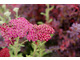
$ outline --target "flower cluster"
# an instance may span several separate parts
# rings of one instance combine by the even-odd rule
[[[10,44],[14,44],[15,38],[19,37],[20,38],[26,37],[30,42],[31,40],[34,41],[38,40],[42,41],[43,40],[47,41],[52,37],[49,35],[54,33],[54,29],[51,27],[45,24],[39,25],[34,25],[28,22],[29,21],[22,17],[19,18],[15,19],[13,19],[8,23],[10,24],[3,24],[2,28],[1,26],[1,31],[0,31],[2,36],[4,37],[6,43],[7,41],[8,45]]]
[[[9,50],[8,48],[3,48],[0,52],[0,57],[10,57]]]
[[[70,38],[77,39],[78,39],[78,36],[80,32],[80,24],[76,23],[73,23],[72,27],[69,28],[71,29],[66,32],[70,34]]]
[[[18,37],[22,37],[26,36],[27,31],[28,33],[29,28],[31,28],[31,24],[28,22],[29,21],[24,18],[17,18],[19,19],[14,19],[9,22],[9,26],[13,26],[11,27],[13,28],[15,32]]]
[[[61,45],[60,49],[61,51],[60,51],[56,50],[59,52],[57,52],[60,56],[64,55],[62,56],[73,56],[71,55],[75,52],[76,55],[74,56],[80,56],[79,53],[80,55],[80,49],[79,51],[80,47],[80,43],[79,45],[80,41],[79,42],[80,38],[80,31],[79,33],[80,27],[79,28],[80,22],[80,16],[79,18],[80,14],[80,5],[78,4],[64,4],[66,5],[62,4],[49,4],[49,7],[55,6],[54,7],[49,13],[49,16],[51,20],[52,18],[52,22],[47,24],[49,24],[49,25],[53,27],[56,31],[54,37],[51,38],[49,42],[47,42],[46,46],[48,47],[58,45],[56,46],[60,46]],[[10,9],[9,9],[12,13],[12,9],[15,7],[19,7],[19,15],[24,17],[28,19],[29,19],[30,22],[34,24],[35,24],[40,21],[46,23],[47,19],[46,21],[45,16],[44,16],[39,13],[43,12],[47,12],[44,10],[48,7],[44,4],[27,4],[23,5],[24,4],[20,5],[14,5],[16,6],[12,5],[11,6],[9,5],[7,5],[7,9],[8,7],[9,6],[10,6]],[[27,39],[31,39],[28,41],[36,41],[38,38],[37,34],[35,34],[37,32],[36,29],[34,30],[31,28],[29,28],[33,30],[31,31],[32,33],[28,33],[30,35],[27,35]],[[11,16],[13,19],[15,14],[15,13],[13,12]],[[33,33],[34,31],[36,31],[34,34]],[[71,28],[69,31],[69,27]],[[0,12],[2,15],[3,13]],[[64,50],[63,53],[62,50],[63,50]],[[76,22],[77,24],[74,23]],[[40,32],[39,34],[41,34]],[[72,43],[73,42],[75,43]],[[53,54],[52,55],[53,57]]]
[[[33,25],[33,27],[34,28],[30,29],[28,36],[27,34],[27,38],[30,42],[30,40],[34,41],[38,40],[43,41],[47,41],[52,37],[49,35],[54,33],[54,29],[48,25],[44,24],[41,25]]]
[[[2,28],[1,26],[1,31],[0,31],[2,36],[4,37],[6,43],[7,42],[9,44],[13,44],[15,40],[15,38],[19,37],[20,38],[25,37],[26,36],[29,29],[27,28],[31,28],[31,24],[24,18],[23,17],[21,18],[13,19],[8,23],[10,24],[3,24]]]

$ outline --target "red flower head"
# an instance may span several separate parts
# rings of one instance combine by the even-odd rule
[[[28,35],[27,34],[27,38],[30,42],[32,40],[33,41],[37,41],[38,40],[43,41],[47,41],[51,38],[50,34],[54,34],[54,32],[55,32],[53,28],[48,25],[44,24],[40,25],[33,25],[33,28],[30,28]]]
[[[0,52],[0,57],[10,57],[9,50],[8,48],[3,48]]]

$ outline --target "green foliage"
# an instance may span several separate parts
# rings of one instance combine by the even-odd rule
[[[0,24],[7,23],[8,23],[9,20],[11,20],[11,16],[10,18],[11,12],[8,11],[10,10],[6,8],[6,5],[2,5],[2,7],[0,7],[0,12],[1,16],[0,17]]]
[[[16,38],[16,40],[12,46],[10,43],[9,47],[10,45],[9,50],[10,48],[10,56],[13,57],[22,57],[22,53],[18,53],[20,52],[20,48],[25,46],[19,43],[19,38],[20,37]]]
[[[48,23],[52,22],[52,20],[51,18],[48,22],[50,22]]]
[[[44,15],[46,19],[47,24],[48,23],[52,22],[52,19],[50,19],[49,14],[49,13],[54,7],[55,6],[49,7],[49,4],[46,4],[47,8],[45,9],[45,13],[41,12],[41,15]]]
[[[42,57],[48,53],[50,53],[50,51],[47,51],[46,53],[45,49],[45,45],[46,41],[40,42],[42,41],[38,40],[36,45],[35,42],[32,43],[33,51],[31,51],[30,55],[26,55],[26,57]]]
[[[39,24],[43,24],[43,22],[39,21],[40,22],[36,22]]]
[[[7,23],[11,20],[11,16],[10,18],[11,12],[9,11],[10,10],[6,8],[6,5],[2,5],[2,7],[0,7],[0,15],[1,13],[0,20],[0,24]],[[14,8],[13,11],[15,11],[16,14],[15,15],[16,19],[17,18],[21,16],[18,16],[18,12],[19,8]]]
[[[54,34],[50,34],[52,38],[54,35]]]

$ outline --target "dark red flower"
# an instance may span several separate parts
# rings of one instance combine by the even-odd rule
[[[8,48],[3,48],[0,52],[0,57],[10,57],[9,50]]]

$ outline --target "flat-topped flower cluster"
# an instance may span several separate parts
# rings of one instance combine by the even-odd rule
[[[54,29],[48,25],[44,24],[40,25],[34,25],[29,22],[29,21],[22,17],[19,18],[10,20],[11,21],[7,24],[5,23],[0,27],[1,31],[0,30],[1,34],[5,40],[5,43],[6,41],[9,45],[10,44],[14,43],[16,37],[17,39],[17,37],[21,38],[26,37],[29,41],[33,40],[31,41],[37,41],[38,40],[43,41],[47,41],[52,37],[49,35],[54,33]]]

